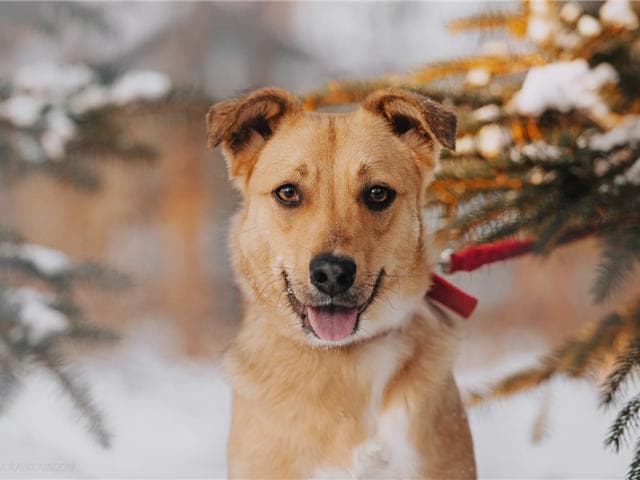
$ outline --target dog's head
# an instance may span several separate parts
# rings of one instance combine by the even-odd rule
[[[421,212],[426,187],[432,178],[441,145],[454,149],[456,120],[453,113],[424,96],[402,89],[384,89],[370,94],[356,111],[340,114],[305,112],[300,102],[287,91],[271,88],[258,90],[242,97],[216,104],[209,110],[207,117],[210,146],[222,144],[232,180],[241,192],[244,200],[231,235],[233,262],[245,295],[254,303],[266,309],[264,318],[277,333],[319,345],[339,346],[370,337],[403,325],[429,285],[431,269],[427,249],[427,239]]]

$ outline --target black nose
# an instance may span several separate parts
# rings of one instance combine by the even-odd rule
[[[356,265],[354,261],[348,257],[338,256],[330,254],[321,254],[312,259],[309,266],[311,283],[320,291],[331,296],[335,296],[348,290],[354,283],[356,271]]]

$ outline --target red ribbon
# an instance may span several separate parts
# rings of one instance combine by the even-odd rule
[[[432,275],[433,284],[425,296],[436,301],[447,307],[461,316],[466,319],[472,314],[478,304],[478,300],[474,297],[466,293],[447,281],[442,277],[434,273]]]
[[[490,244],[470,246],[458,252],[451,254],[445,267],[446,273],[452,273],[458,271],[472,271],[484,265],[511,258],[530,252],[534,243],[534,240],[525,240],[509,239]],[[477,299],[461,290],[435,273],[432,276],[433,283],[426,295],[429,299],[435,300],[465,318],[469,318],[475,309],[478,303]]]
[[[472,271],[484,265],[512,258],[530,252],[534,243],[534,240],[527,240],[510,239],[488,244],[471,246],[452,254],[449,260],[449,264],[447,269],[447,273],[452,273],[458,271]]]
[[[532,251],[535,243],[533,239],[509,239],[487,244],[470,246],[452,254],[444,263],[443,268],[447,274],[459,271],[472,271],[484,265],[516,257]],[[432,276],[433,282],[432,286],[425,296],[442,304],[467,319],[473,312],[478,303],[477,299],[467,294],[434,273]],[[571,242],[586,237],[594,232],[594,228],[589,228],[584,230],[567,233],[560,238],[557,243],[562,244]]]

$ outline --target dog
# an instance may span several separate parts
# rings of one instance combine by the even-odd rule
[[[230,236],[232,264],[243,297],[245,313],[240,330],[225,355],[224,368],[233,389],[231,429],[228,444],[228,471],[230,478],[475,478],[474,453],[467,419],[452,373],[457,328],[436,319],[426,308],[423,296],[430,283],[432,266],[429,237],[422,214],[426,189],[433,178],[441,147],[455,148],[456,118],[452,111],[420,94],[404,89],[380,89],[368,95],[354,111],[339,113],[308,112],[294,95],[278,88],[265,88],[212,105],[207,114],[208,146],[222,145],[231,181],[242,194],[242,204],[233,221]]]

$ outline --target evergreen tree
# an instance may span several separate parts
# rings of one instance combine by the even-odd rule
[[[522,250],[544,255],[563,244],[594,236],[601,243],[601,259],[593,289],[594,302],[609,300],[631,281],[640,257],[640,4],[623,0],[601,2],[525,2],[516,9],[506,9],[452,22],[451,32],[501,30],[509,41],[488,41],[481,55],[428,65],[406,75],[387,77],[368,82],[335,82],[305,97],[310,110],[324,105],[356,101],[380,86],[400,86],[414,89],[454,105],[459,117],[459,133],[456,152],[446,152],[442,167],[430,191],[431,206],[442,212],[443,226],[438,235],[453,251],[470,244],[486,244],[512,238],[528,240]],[[484,401],[533,388],[555,376],[584,377],[606,371],[610,372],[602,388],[602,405],[610,406],[623,397],[622,388],[640,368],[640,291],[635,287],[635,296],[619,301],[622,305],[549,354],[537,365],[502,380],[486,391],[473,394],[472,402]],[[630,398],[617,416],[605,443],[618,451],[625,437],[637,431],[640,415],[640,393]],[[637,441],[628,479],[640,479],[640,440]],[[610,359],[617,359],[612,369]]]
[[[154,71],[131,71],[118,76],[109,76],[85,65],[60,65],[48,63],[25,66],[0,85],[0,179],[7,185],[35,172],[44,172],[89,193],[99,188],[100,179],[94,172],[93,163],[106,155],[127,159],[150,159],[155,153],[147,146],[134,143],[118,122],[126,109],[166,103],[172,87],[166,76]],[[0,412],[5,410],[20,384],[21,379],[34,368],[41,368],[49,372],[67,393],[98,442],[107,448],[110,437],[100,412],[94,405],[86,385],[80,381],[65,359],[62,348],[65,342],[112,340],[116,338],[112,332],[93,326],[87,322],[74,297],[74,287],[79,284],[105,289],[117,289],[126,286],[127,281],[121,274],[94,263],[76,260],[57,250],[29,242],[0,221]]]

